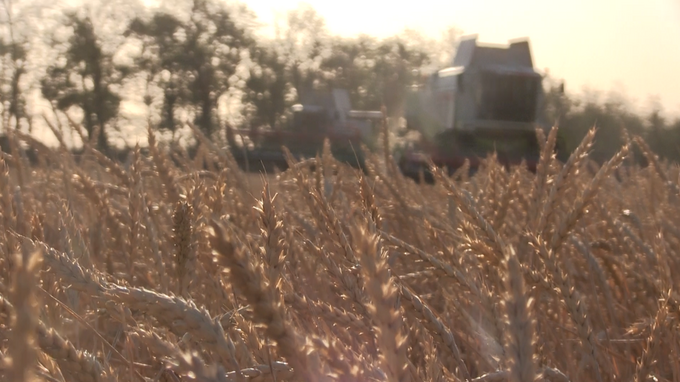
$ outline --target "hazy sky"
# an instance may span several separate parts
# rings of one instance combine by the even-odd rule
[[[605,96],[610,92],[623,92],[627,98],[640,108],[648,107],[651,97],[658,97],[668,115],[680,116],[680,0],[577,0],[563,1],[439,0],[396,1],[348,0],[307,0],[325,19],[331,33],[343,35],[365,33],[380,37],[394,35],[408,26],[437,38],[447,26],[452,25],[462,29],[465,34],[478,34],[480,42],[501,43],[520,37],[530,37],[536,67],[549,70],[552,76],[565,79],[567,91],[579,93],[586,87],[603,92]],[[276,14],[297,7],[299,0],[245,0],[246,4],[258,14],[261,22],[272,23]]]

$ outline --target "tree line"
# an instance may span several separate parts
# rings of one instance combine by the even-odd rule
[[[129,119],[123,109],[132,110],[139,120],[174,139],[188,120],[210,138],[219,139],[232,124],[240,127],[283,126],[290,117],[290,108],[307,90],[343,88],[349,91],[352,104],[356,109],[379,110],[384,106],[391,117],[400,117],[409,87],[423,80],[423,74],[450,64],[460,31],[452,26],[437,40],[409,30],[386,39],[369,36],[346,37],[334,36],[327,29],[324,19],[310,6],[302,5],[286,14],[275,27],[273,36],[264,36],[256,16],[243,4],[214,0],[188,0],[152,7],[133,0],[87,2],[88,6],[59,9],[48,14],[34,12],[39,3],[31,3],[23,8],[3,0],[3,29],[0,35],[0,103],[3,129],[16,128],[31,131],[37,122],[59,124],[68,116],[85,129],[88,138],[102,151],[107,152],[113,147],[114,136],[125,139]],[[595,151],[603,157],[613,154],[621,144],[620,129],[643,136],[660,156],[672,160],[680,160],[680,120],[666,121],[659,108],[646,115],[632,113],[623,102],[584,99],[561,93],[546,80],[547,97],[544,111],[549,121],[559,121],[566,153],[595,125],[599,128]],[[30,108],[31,101],[43,106]]]

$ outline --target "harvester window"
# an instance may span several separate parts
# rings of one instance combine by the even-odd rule
[[[523,76],[509,75],[504,75],[493,73],[485,73],[482,82],[482,93],[479,118],[483,119],[522,122],[530,122],[535,119],[538,84],[536,78]]]

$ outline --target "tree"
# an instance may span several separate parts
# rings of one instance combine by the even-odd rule
[[[680,159],[680,150],[678,146],[680,142],[680,132],[671,125],[667,124],[666,119],[663,115],[663,111],[661,103],[659,99],[655,97],[650,100],[650,111],[647,116],[645,121],[647,125],[646,140],[652,150],[662,158],[671,159],[676,161]]]
[[[282,122],[292,103],[290,97],[292,85],[286,80],[286,67],[278,52],[270,47],[256,46],[251,51],[252,64],[249,70],[249,76],[246,82],[242,100],[245,105],[252,105],[252,108],[246,108],[245,115],[251,126],[268,125],[271,129]]]
[[[543,111],[550,123],[558,122],[561,145],[559,155],[561,160],[566,160],[591,128],[596,127],[597,131],[592,150],[591,157],[597,161],[601,162],[610,158],[620,149],[623,143],[621,129],[625,129],[630,135],[638,135],[647,137],[643,119],[638,115],[630,111],[630,103],[621,95],[611,96],[603,102],[597,92],[586,92],[580,97],[563,94],[554,86],[550,86],[546,94],[546,100]]]
[[[411,85],[416,80],[412,69],[421,67],[428,62],[429,57],[426,52],[418,49],[409,49],[405,43],[397,38],[394,38],[380,45],[378,55],[381,59],[376,66],[376,70],[382,74],[382,85],[384,97],[384,104],[388,109],[390,114],[394,116],[401,114],[403,102],[405,98],[407,86]]]
[[[342,38],[336,37],[330,44],[330,53],[321,62],[320,68],[323,72],[324,83],[326,88],[343,88],[348,90],[353,105],[359,109],[379,109],[381,99],[380,88],[378,82],[378,74],[375,70],[377,60],[376,53],[377,40],[369,36],[363,35],[356,38]]]
[[[286,66],[287,79],[292,85],[298,98],[304,92],[312,89],[318,84],[321,77],[320,65],[324,55],[328,53],[328,48],[327,44],[329,36],[325,21],[310,4],[302,3],[295,9],[287,12],[284,27],[277,22],[276,27],[276,36],[274,41],[277,48],[277,53],[282,59]]]
[[[203,132],[210,136],[215,132],[218,122],[216,112],[220,99],[225,95],[232,85],[231,81],[241,60],[242,53],[254,43],[253,38],[248,35],[245,29],[236,24],[229,11],[223,4],[206,0],[193,0],[189,16],[185,19],[162,12],[157,12],[148,22],[139,18],[132,21],[127,34],[143,41],[147,54],[144,52],[136,59],[140,66],[163,91],[163,116],[161,126],[168,129],[175,129],[175,112],[177,107],[188,106],[195,113],[194,122]]]
[[[428,58],[423,64],[421,68],[424,73],[430,73],[451,66],[455,55],[458,42],[463,33],[460,29],[454,26],[448,26],[441,34],[439,39],[431,38],[416,30],[407,28],[399,34],[399,38],[406,46],[410,50],[418,50],[424,52]]]
[[[25,45],[15,42],[7,42],[0,36],[0,65],[3,75],[0,79],[0,102],[3,107],[3,125],[10,126],[13,118],[15,127],[19,127],[21,119],[27,119],[28,115],[26,111],[26,101],[20,86],[21,80],[26,72],[25,64],[26,60],[27,52]]]
[[[408,86],[420,78],[414,75],[413,69],[420,69],[430,63],[431,57],[426,50],[426,44],[415,43],[408,37],[395,36],[381,41],[369,36],[362,35],[356,38],[335,38],[330,44],[330,53],[323,58],[320,67],[322,72],[324,85],[328,88],[336,87],[348,89],[353,104],[356,108],[378,110],[385,104],[390,116],[397,116],[401,114]]]
[[[191,97],[188,90],[189,86],[188,80],[179,64],[181,57],[184,53],[183,46],[183,24],[176,16],[163,12],[156,12],[148,22],[138,17],[132,20],[125,35],[134,37],[141,41],[142,46],[139,54],[135,57],[136,71],[145,73],[147,85],[155,84],[162,91],[162,104],[160,110],[160,129],[175,132],[177,127],[176,112],[179,107],[186,105]],[[147,90],[146,105],[150,106],[153,101]]]
[[[66,14],[66,20],[65,25],[72,29],[73,33],[68,40],[67,49],[55,64],[49,66],[45,75],[41,80],[41,90],[44,97],[55,104],[57,109],[64,111],[76,106],[83,111],[83,124],[90,139],[96,138],[96,145],[99,149],[104,151],[108,150],[109,144],[107,137],[107,130],[118,115],[121,101],[121,96],[113,89],[121,85],[124,79],[130,73],[129,68],[113,64],[113,54],[104,51],[89,17],[70,12]]]
[[[0,80],[0,103],[3,107],[2,120],[4,126],[8,127],[12,125],[13,118],[15,128],[19,128],[21,120],[27,120],[30,126],[30,119],[26,110],[26,101],[21,86],[22,79],[27,73],[27,67],[28,43],[27,39],[19,37],[15,32],[14,10],[12,8],[12,2],[7,0],[3,0],[2,4],[4,11],[4,18],[3,23],[7,28],[0,37]]]

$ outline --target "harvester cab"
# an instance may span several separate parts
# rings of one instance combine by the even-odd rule
[[[505,46],[481,44],[477,43],[477,35],[462,38],[451,66],[431,74],[424,86],[416,87],[407,98],[405,113],[407,128],[420,132],[420,141],[406,151],[401,159],[400,166],[405,175],[417,178],[426,167],[426,157],[430,157],[437,166],[445,166],[452,172],[468,160],[472,170],[476,169],[483,157],[495,152],[499,161],[507,166],[524,163],[534,172],[540,150],[536,136],[536,128],[547,129],[541,119],[540,109],[544,98],[541,75],[534,69],[528,40],[516,40]]]

